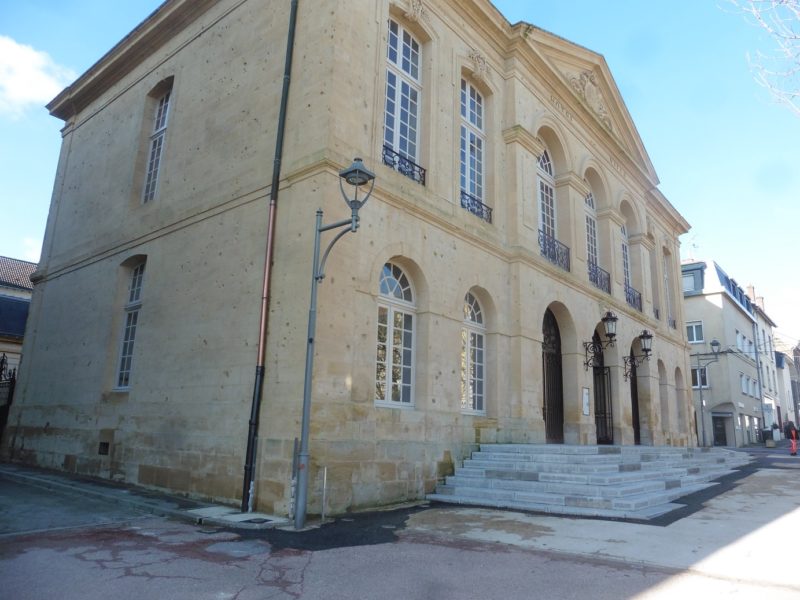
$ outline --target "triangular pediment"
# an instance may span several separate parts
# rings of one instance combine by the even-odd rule
[[[610,135],[627,155],[646,173],[656,182],[657,176],[634,123],[627,109],[611,73],[603,56],[541,29],[533,27],[528,37],[531,44],[541,57],[550,67],[555,75],[561,79],[566,92],[571,95],[571,100],[584,108],[586,113]]]

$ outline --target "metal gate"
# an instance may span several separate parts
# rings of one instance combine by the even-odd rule
[[[552,312],[548,309],[545,313],[543,324],[543,347],[542,351],[544,396],[543,403],[543,416],[545,423],[547,443],[564,443],[563,428],[564,417],[563,402],[562,362],[560,334],[557,322]]]
[[[634,435],[634,445],[641,445],[640,417],[639,414],[638,388],[637,369],[636,360],[632,350],[630,356],[630,386],[631,394],[632,416],[632,423]]]
[[[596,435],[597,444],[613,444],[613,420],[611,390],[610,368],[601,365],[593,367],[594,383],[595,405]]]

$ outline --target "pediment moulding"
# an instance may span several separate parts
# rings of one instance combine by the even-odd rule
[[[564,75],[569,82],[572,89],[585,103],[594,113],[599,121],[610,131],[614,131],[613,124],[609,115],[607,104],[599,87],[596,75],[593,71],[589,71],[573,72],[565,71]]]
[[[522,125],[518,124],[508,128],[503,131],[503,137],[506,144],[519,143],[525,149],[538,159],[543,153],[546,147],[543,141],[532,133]]]

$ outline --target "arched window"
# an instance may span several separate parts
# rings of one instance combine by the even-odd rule
[[[156,100],[152,117],[153,123],[150,139],[142,201],[146,203],[154,199],[156,195],[158,180],[161,164],[168,121],[172,88],[172,80],[170,79],[156,87],[152,94]]]
[[[485,328],[483,314],[480,304],[473,294],[469,293],[465,296],[464,310],[464,320],[462,330],[461,372],[461,409],[466,412],[485,413]]]
[[[407,29],[393,19],[389,19],[388,28],[386,90],[384,120],[384,163],[424,185],[424,169],[419,168],[419,140],[420,110],[422,89],[421,72],[421,44]]]
[[[413,406],[413,376],[414,346],[413,342],[415,309],[413,289],[407,276],[400,267],[392,263],[386,263],[382,269],[379,285],[379,293],[376,362],[375,404]]]
[[[116,381],[116,388],[127,389],[130,384],[135,336],[142,305],[142,297],[143,279],[145,268],[145,262],[141,261],[131,269],[124,309],[124,324],[122,334]]]
[[[542,154],[538,161],[538,195],[540,226],[540,231],[550,238],[556,239],[556,221],[555,198],[554,190],[555,186],[553,167],[548,151],[546,149]]]

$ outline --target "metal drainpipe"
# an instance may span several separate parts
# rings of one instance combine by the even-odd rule
[[[265,361],[271,276],[273,256],[275,225],[281,166],[291,70],[297,15],[298,0],[291,0],[291,6],[281,100],[279,113],[268,217],[268,224],[262,294],[257,361],[245,459],[241,512],[252,511],[254,500],[254,490],[255,472],[254,468],[260,411],[265,373]]]

